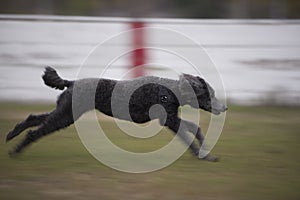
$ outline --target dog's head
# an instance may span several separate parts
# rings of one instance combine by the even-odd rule
[[[210,112],[217,115],[227,110],[227,107],[215,97],[215,92],[213,88],[203,79],[199,77],[193,76],[188,74],[184,74],[180,76],[179,84],[179,88],[181,95],[182,96],[184,100],[184,104],[188,104],[195,108],[200,108],[202,109]],[[191,97],[195,96],[196,94],[197,102],[192,102]],[[194,92],[194,94],[190,94],[192,92],[190,88],[192,88]]]

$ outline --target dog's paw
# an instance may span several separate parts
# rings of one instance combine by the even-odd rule
[[[9,132],[6,137],[6,142],[10,141],[13,137],[13,133],[11,132]]]
[[[9,149],[8,154],[11,158],[15,158],[18,154],[15,150],[10,150]]]
[[[15,158],[20,155],[21,151],[17,149],[19,148],[17,147],[14,148],[8,151],[8,155],[12,158]]]
[[[15,136],[16,135],[12,132],[9,132],[6,137],[6,142],[7,142],[14,138]]]
[[[220,161],[220,158],[216,156],[213,156],[208,154],[208,155],[203,158],[200,159],[212,162],[216,162]]]

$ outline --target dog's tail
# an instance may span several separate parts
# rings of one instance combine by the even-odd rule
[[[57,73],[56,70],[49,66],[45,68],[45,70],[44,75],[42,77],[45,84],[46,85],[53,88],[62,90],[66,87],[71,87],[69,86],[73,85],[74,81],[70,81],[62,79]]]

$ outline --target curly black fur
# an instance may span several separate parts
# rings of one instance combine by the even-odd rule
[[[13,130],[8,133],[6,141],[9,141],[26,129],[35,126],[39,127],[35,130],[30,130],[23,141],[17,145],[15,149],[9,153],[12,155],[17,154],[30,144],[42,137],[72,124],[84,113],[92,109],[96,109],[105,114],[113,117],[138,123],[144,123],[154,119],[159,119],[160,124],[167,127],[182,138],[187,143],[185,135],[188,131],[194,133],[200,145],[203,143],[204,137],[199,126],[191,122],[180,119],[177,114],[179,106],[189,104],[193,107],[200,108],[215,114],[219,114],[227,109],[225,105],[221,104],[214,95],[214,92],[211,86],[201,78],[185,74],[180,77],[180,80],[174,80],[151,76],[138,78],[131,80],[118,81],[107,79],[82,79],[74,81],[70,81],[60,78],[55,70],[50,67],[46,67],[44,75],[42,77],[46,85],[56,89],[62,90],[67,88],[63,93],[59,95],[56,109],[49,113],[38,115],[29,115],[27,119],[16,125]],[[92,107],[79,102],[77,107],[78,111],[75,115],[72,109],[73,91],[75,84],[83,101],[89,97],[91,89],[96,87],[95,98],[95,103]],[[163,117],[163,113],[158,112],[153,116],[149,117],[149,110],[152,106],[157,104],[161,105],[164,109],[166,113],[166,118]],[[129,101],[129,115],[122,103],[130,91],[132,91]],[[191,87],[197,98],[196,103],[189,101],[190,92],[188,91],[187,86]],[[196,156],[198,153],[199,147],[193,142],[189,147]],[[113,113],[112,102],[113,95],[117,95],[118,103]],[[205,159],[212,160],[217,160],[213,157],[209,156]],[[182,97],[183,101],[176,97]],[[179,129],[179,124],[183,127]]]
[[[44,76],[43,74],[42,78],[44,81],[45,85],[46,85],[53,88],[57,89],[62,90],[66,87],[70,87],[73,83],[73,81],[64,80],[60,78],[56,71],[52,68],[48,66],[48,67],[45,68]]]

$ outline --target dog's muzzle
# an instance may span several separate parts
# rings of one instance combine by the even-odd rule
[[[228,107],[226,106],[217,99],[215,97],[211,99],[211,112],[216,115],[220,115],[219,114],[226,111],[227,109],[228,111]]]

